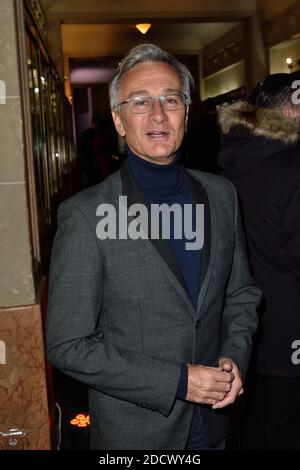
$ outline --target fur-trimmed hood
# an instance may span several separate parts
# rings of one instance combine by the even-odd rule
[[[222,108],[219,113],[219,122],[223,133],[222,144],[218,159],[218,163],[222,170],[223,175],[229,177],[238,178],[279,152],[285,153],[291,151],[299,145],[298,134],[298,127],[299,123],[298,119],[286,118],[277,110],[271,109],[256,108],[244,102],[238,102],[226,107]]]
[[[296,143],[299,138],[299,119],[288,118],[282,115],[280,111],[276,109],[264,108],[258,108],[242,101],[240,101],[226,107],[221,108],[219,112],[219,122],[223,133],[227,135],[232,127],[243,126],[252,134],[259,136],[263,136],[269,139],[279,141],[287,145]]]

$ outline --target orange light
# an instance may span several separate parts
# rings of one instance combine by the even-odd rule
[[[146,34],[149,29],[150,29],[151,25],[150,23],[138,23],[140,24],[136,24],[135,26],[142,34]]]
[[[82,413],[75,415],[75,418],[70,421],[70,424],[77,427],[88,427],[90,424],[90,415]]]

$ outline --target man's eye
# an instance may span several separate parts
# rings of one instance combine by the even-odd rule
[[[149,100],[145,99],[139,99],[134,101],[134,106],[137,107],[147,106],[149,104]]]
[[[171,104],[169,105],[174,105],[178,104],[179,100],[179,98],[175,96],[166,96],[166,103]]]

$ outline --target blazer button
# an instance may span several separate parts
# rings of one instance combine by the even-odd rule
[[[200,329],[200,328],[201,323],[199,319],[196,323],[195,327],[197,330]]]

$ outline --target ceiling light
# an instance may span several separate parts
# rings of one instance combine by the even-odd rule
[[[143,34],[146,34],[149,29],[150,29],[151,25],[150,23],[140,23],[135,25],[138,30]]]
[[[286,59],[286,63],[288,67],[292,72],[295,67],[299,67],[300,63],[300,59],[296,60],[294,60],[290,57],[287,57]]]

